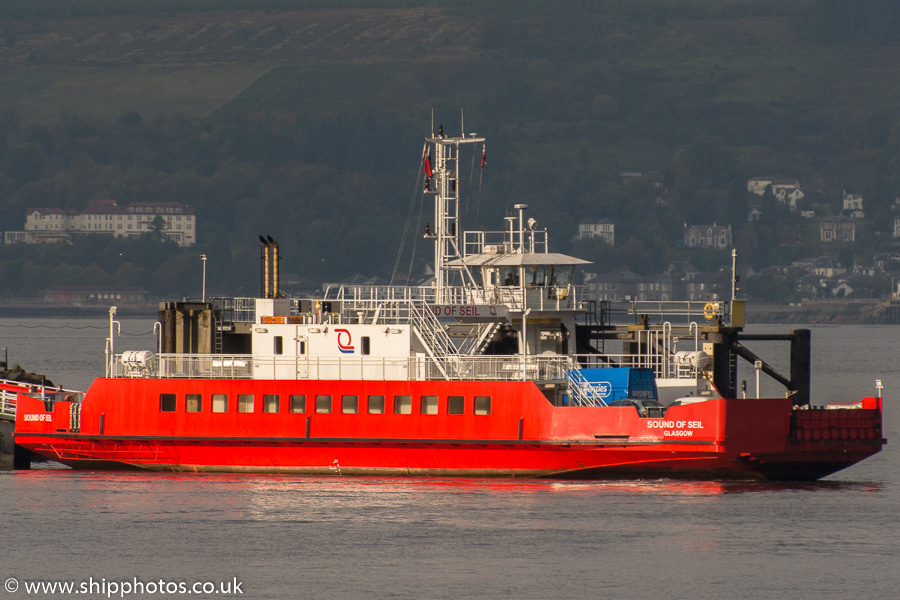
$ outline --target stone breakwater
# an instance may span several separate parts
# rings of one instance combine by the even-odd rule
[[[20,365],[16,364],[9,368],[6,362],[0,361],[0,379],[21,383],[35,385],[44,385],[47,387],[54,387],[53,381],[41,374],[28,372],[23,369]]]

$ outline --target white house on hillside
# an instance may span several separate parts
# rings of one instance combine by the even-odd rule
[[[577,239],[598,238],[602,239],[611,246],[614,246],[615,225],[608,219],[603,218],[601,219],[586,219],[581,221],[578,228]]]
[[[773,194],[778,200],[790,206],[792,210],[796,209],[798,201],[803,199],[805,195],[800,188],[800,184],[798,180],[792,179],[778,179],[770,177],[755,177],[747,181],[747,190],[756,195],[763,196],[770,186]]]
[[[774,182],[774,177],[755,177],[748,180],[747,187],[748,192],[761,196],[765,194],[766,188]]]
[[[719,226],[715,224],[709,225],[695,225],[689,226],[685,223],[683,233],[685,246],[689,248],[712,248],[718,250],[726,249],[732,246],[732,233],[731,226]]]
[[[797,180],[776,180],[771,185],[773,194],[779,201],[788,205],[792,210],[796,210],[798,201],[803,199],[805,195],[802,191]]]
[[[865,213],[863,207],[863,197],[859,194],[849,194],[844,191],[842,197],[843,211],[848,212],[851,218],[865,218]]]
[[[26,208],[25,229],[22,236],[6,236],[7,241],[29,243],[68,239],[75,235],[97,234],[118,237],[137,237],[154,229],[154,222],[158,216],[162,221],[162,233],[182,247],[193,246],[196,242],[196,230],[197,222],[194,208],[186,206],[178,202],[134,202],[120,207],[114,199],[102,199],[90,202],[88,207],[80,212],[73,210],[65,211],[53,208]]]
[[[825,242],[837,243],[842,242],[855,242],[855,222],[851,219],[838,215],[840,216],[826,217],[820,221],[820,241]]]

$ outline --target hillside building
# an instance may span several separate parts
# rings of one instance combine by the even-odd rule
[[[732,244],[732,230],[730,225],[726,226],[719,226],[714,223],[711,225],[693,225],[689,226],[685,224],[683,233],[684,241],[684,245],[689,248],[709,248],[720,250],[730,248]]]
[[[865,213],[863,207],[863,197],[859,194],[849,194],[844,191],[842,195],[842,201],[843,211],[848,214],[851,218],[860,219],[865,217]]]
[[[773,195],[781,202],[789,206],[792,210],[796,210],[798,201],[803,199],[805,195],[801,189],[799,181],[794,179],[779,179],[771,177],[755,177],[748,180],[747,185],[748,192],[759,196],[763,196],[767,189],[771,189]]]
[[[824,218],[820,222],[820,241],[824,242],[841,243],[854,242],[856,224],[852,219],[842,216],[833,216]]]
[[[133,202],[120,207],[114,199],[93,200],[84,211],[64,210],[56,208],[30,208],[26,210],[25,228],[23,232],[6,232],[4,242],[9,243],[36,243],[70,240],[73,236],[90,234],[111,235],[115,237],[138,237],[153,230],[156,217],[160,217],[163,222],[162,233],[181,247],[193,246],[196,242],[197,220],[194,209],[177,202]]]
[[[580,222],[578,229],[577,239],[600,238],[611,246],[614,246],[615,226],[610,220],[604,218],[602,219],[585,219]]]

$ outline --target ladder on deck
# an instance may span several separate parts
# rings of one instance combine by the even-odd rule
[[[607,404],[603,398],[609,394],[608,382],[592,382],[587,380],[580,369],[572,369],[567,372],[566,376],[568,383],[568,388],[572,396],[572,402],[578,406],[606,406]]]
[[[477,324],[478,334],[466,337],[464,342],[459,349],[459,353],[463,355],[478,355],[483,354],[488,345],[492,340],[496,332],[501,326],[501,322],[495,321],[493,322]]]
[[[452,367],[456,363],[451,359],[460,355],[442,323],[436,317],[427,305],[410,303],[410,313],[413,326],[413,331],[425,349],[427,353],[442,376],[447,379],[457,374]]]

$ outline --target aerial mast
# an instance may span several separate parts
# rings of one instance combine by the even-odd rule
[[[462,257],[459,241],[459,151],[460,145],[482,143],[486,140],[471,132],[468,138],[463,130],[458,138],[445,135],[443,125],[438,125],[438,134],[426,139],[426,143],[432,146],[434,151],[434,164],[426,166],[426,179],[430,169],[432,173],[431,178],[426,180],[425,192],[435,194],[433,229],[425,234],[434,240],[434,259],[436,295],[436,303],[441,304],[450,301],[448,290],[452,271],[463,271],[464,267],[460,265],[449,265],[453,261]]]

